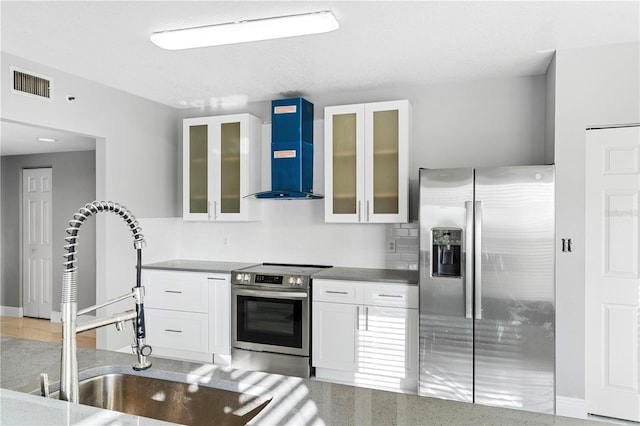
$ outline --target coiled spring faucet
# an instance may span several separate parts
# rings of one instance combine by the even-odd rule
[[[73,216],[66,231],[65,259],[62,280],[62,300],[61,304],[62,318],[62,356],[60,380],[60,399],[77,403],[79,391],[76,334],[85,331],[108,325],[115,324],[118,330],[123,329],[125,321],[134,321],[135,343],[132,347],[137,356],[137,361],[132,368],[136,370],[145,370],[152,366],[147,357],[151,352],[151,347],[145,344],[144,300],[144,289],[141,285],[141,269],[142,249],[146,244],[139,225],[137,221],[130,211],[120,204],[108,201],[94,201],[79,209]],[[101,212],[111,212],[121,217],[126,223],[132,232],[134,241],[134,248],[137,253],[136,278],[136,285],[130,293],[97,305],[78,311],[77,306],[77,269],[75,265],[77,253],[76,249],[78,233],[82,224],[91,216]],[[78,325],[77,316],[102,308],[131,297],[135,298],[135,309]]]

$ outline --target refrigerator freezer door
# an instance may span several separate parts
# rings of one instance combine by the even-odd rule
[[[475,169],[475,200],[482,210],[481,219],[476,211],[476,227],[480,227],[482,253],[476,260],[476,270],[480,259],[480,282],[476,282],[475,337],[475,403],[549,413],[555,412],[554,376],[554,343],[555,321],[554,296],[554,166],[525,166]]]
[[[473,169],[456,169],[434,170],[420,169],[420,272],[419,395],[469,402],[473,402],[473,325],[471,299],[471,255],[468,251],[472,240],[473,212]],[[458,251],[462,254],[460,259],[455,258]],[[454,262],[461,262],[454,267]],[[437,262],[443,263],[439,268]]]

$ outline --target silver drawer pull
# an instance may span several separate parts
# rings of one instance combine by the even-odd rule
[[[341,294],[346,295],[349,293],[345,291],[337,291],[325,290],[325,293],[334,294]]]
[[[167,293],[182,294],[182,291],[170,290],[165,290],[166,294]]]
[[[219,280],[223,281],[227,279],[223,278],[215,277],[209,277],[206,279],[211,280]]]
[[[178,333],[182,333],[182,330],[169,329],[165,329],[166,332]]]
[[[380,297],[386,297],[397,298],[401,298],[404,296],[400,295],[396,295],[382,294],[377,295]]]

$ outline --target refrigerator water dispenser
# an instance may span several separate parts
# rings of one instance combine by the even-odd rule
[[[431,232],[432,234],[432,276],[447,277],[452,277],[457,278],[461,277],[461,266],[462,260],[461,256],[462,232],[461,228],[432,228]]]

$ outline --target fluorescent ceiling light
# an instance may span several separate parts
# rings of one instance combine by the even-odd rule
[[[40,137],[36,139],[41,142],[55,142],[58,140],[53,138]]]
[[[321,33],[335,30],[340,26],[331,11],[322,11],[310,13],[235,22],[200,27],[154,32],[150,37],[152,42],[163,49],[174,50],[239,43]]]

